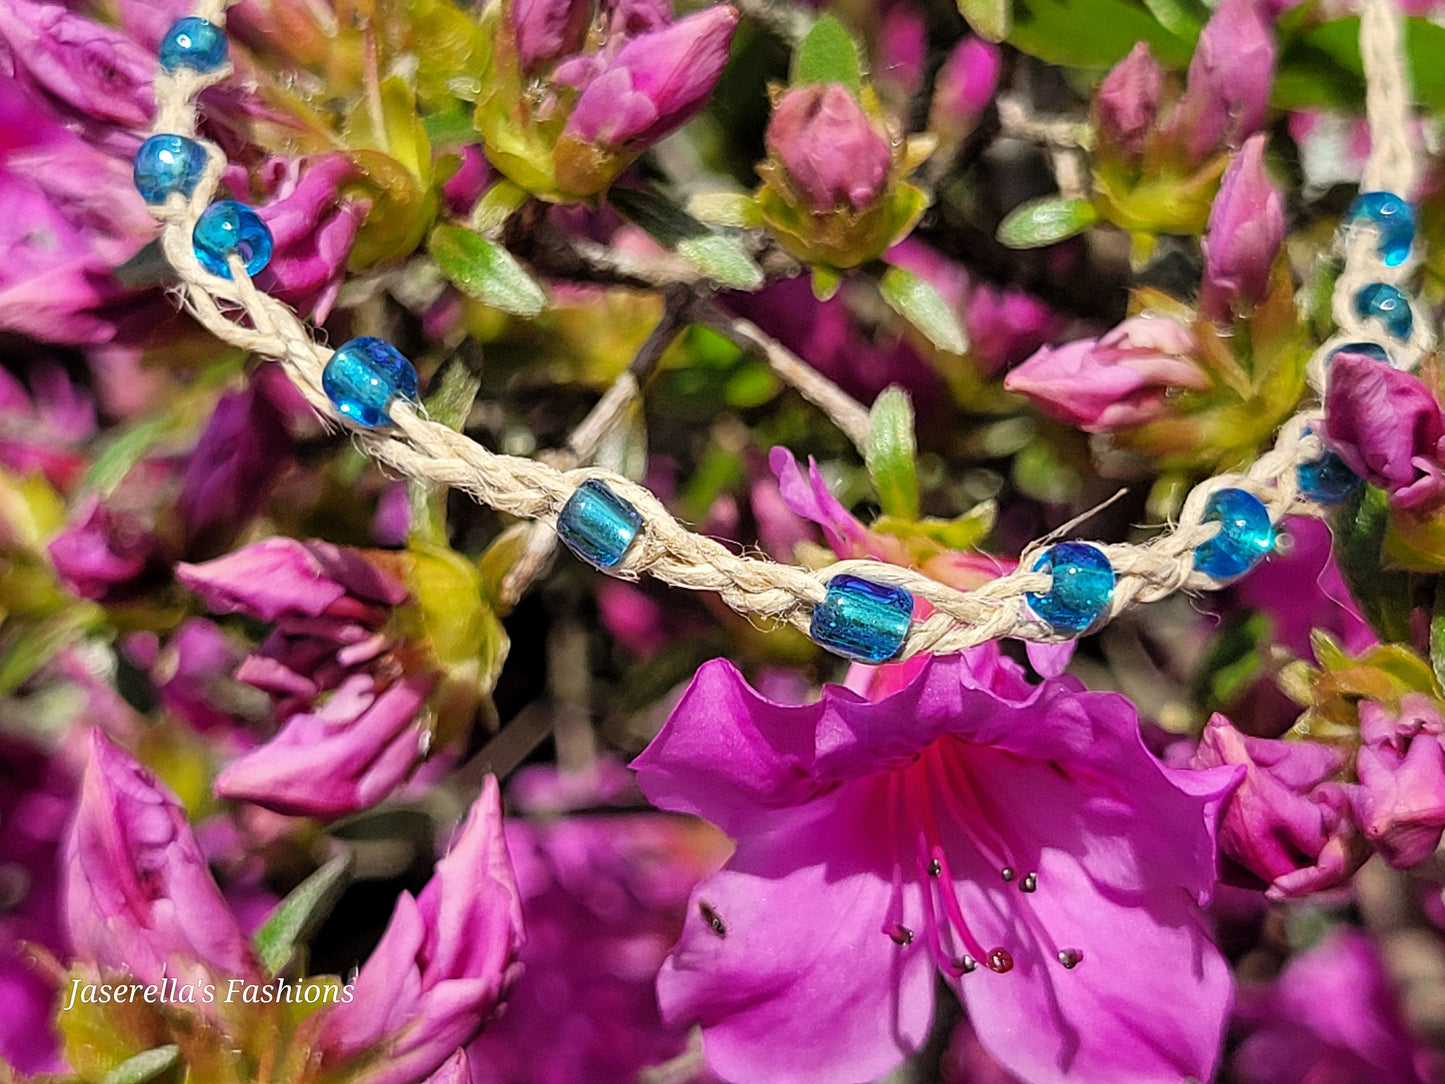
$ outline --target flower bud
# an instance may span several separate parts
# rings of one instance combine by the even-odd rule
[[[153,775],[96,729],[92,731],[91,752],[68,845],[64,905],[72,942],[78,956],[103,968],[128,972],[147,984],[168,976],[184,982],[208,983],[223,975],[249,977],[260,975],[247,941],[227,907],[188,824],[184,807]]]
[[[1392,504],[1403,509],[1429,508],[1445,499],[1445,474],[1441,471],[1445,452],[1445,416],[1425,385],[1413,376],[1368,356],[1342,352],[1334,356],[1326,398],[1326,435],[1330,445],[1356,474],[1390,494]]]
[[[1206,234],[1203,240],[1204,272],[1200,303],[1203,314],[1214,320],[1227,320],[1233,308],[1257,305],[1268,293],[1269,276],[1284,239],[1284,218],[1280,195],[1270,183],[1264,169],[1263,156],[1266,136],[1261,132],[1249,138],[1225,172],[1211,211]]]
[[[945,61],[936,78],[929,118],[929,129],[946,141],[956,141],[968,134],[992,99],[997,87],[1001,64],[1001,53],[998,46],[975,36],[969,36],[958,44]]]
[[[48,554],[62,583],[71,591],[81,597],[106,604],[120,603],[136,597],[163,578],[168,560],[162,542],[150,527],[134,514],[123,510],[111,510],[93,495],[82,503],[70,525],[49,543]]]
[[[1146,137],[1156,118],[1163,77],[1162,70],[1154,59],[1146,42],[1140,41],[1128,55],[1110,72],[1101,85],[1095,103],[1097,121],[1102,134],[1127,157],[1136,158],[1142,155]]]
[[[765,138],[767,148],[782,164],[791,188],[814,213],[825,213],[845,205],[856,213],[872,205],[886,188],[891,162],[890,143],[876,130],[852,94],[842,84],[808,84],[790,89],[775,105]]]
[[[499,792],[495,779],[489,776],[446,856],[438,862],[432,878],[416,898],[403,891],[385,933],[355,980],[353,1000],[330,1009],[319,1038],[328,1066],[384,1050],[384,1057],[366,1060],[358,1084],[410,1084],[435,1072],[480,1030],[499,1005],[515,977],[514,959],[524,939],[520,899],[503,833]]]
[[[1211,382],[1190,357],[1197,347],[1193,334],[1180,324],[1163,317],[1132,317],[1098,340],[1082,340],[1054,348],[1044,347],[1006,376],[1005,389],[1023,394],[1048,415],[1092,433],[1109,432],[1146,423],[1169,413],[1165,395],[1171,388],[1208,388]]]
[[[1201,33],[1188,72],[1186,90],[1171,118],[1171,126],[1183,140],[1194,160],[1201,161],[1224,146],[1234,146],[1262,128],[1265,117],[1275,58],[1270,32],[1252,0],[1223,0]]]
[[[615,55],[595,65],[564,128],[564,137],[607,150],[638,151],[676,130],[702,108],[726,65],[739,14],[732,6],[724,4],[708,8],[661,29],[628,40]]]
[[[591,7],[590,0],[513,0],[506,8],[514,34],[516,50],[523,71],[532,72],[546,63],[578,51],[584,43]]]

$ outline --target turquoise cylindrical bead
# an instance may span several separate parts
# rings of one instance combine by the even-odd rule
[[[207,163],[207,155],[201,144],[189,138],[173,134],[156,134],[142,143],[134,159],[133,178],[136,188],[148,204],[163,204],[170,194],[178,192],[186,196],[191,195],[204,171]]]
[[[1228,580],[1248,572],[1273,548],[1275,533],[1266,507],[1255,495],[1241,489],[1229,488],[1217,491],[1209,498],[1204,509],[1203,522],[1219,522],[1221,526],[1218,532],[1194,551],[1193,565],[1195,569],[1218,580]]]
[[[395,396],[415,400],[419,386],[416,370],[410,361],[388,342],[377,337],[363,336],[348,341],[335,351],[323,370],[322,383],[324,392],[342,415],[363,426],[374,427],[390,423],[389,405]]]
[[[914,605],[912,595],[904,589],[871,581],[847,574],[839,574],[829,580],[824,601],[815,608],[810,623],[810,634],[815,641],[827,649],[852,660],[875,664],[886,662],[899,652],[909,629]]]
[[[1415,221],[1413,209],[1407,201],[1394,193],[1382,191],[1360,193],[1354,198],[1346,214],[1346,222],[1366,222],[1376,227],[1379,237],[1379,255],[1382,262],[1391,267],[1400,266],[1408,259],[1414,239]]]
[[[254,210],[236,201],[220,201],[207,207],[198,220],[193,231],[193,248],[200,263],[213,274],[229,280],[232,276],[229,259],[234,254],[239,256],[248,275],[255,276],[266,266],[271,258],[273,243],[270,231]]]
[[[603,570],[613,567],[621,561],[635,540],[642,526],[642,516],[631,504],[620,497],[601,480],[589,479],[578,486],[559,514],[556,528],[559,538],[577,557],[596,568]]]
[[[226,61],[227,45],[224,32],[212,22],[195,16],[188,16],[177,21],[170,28],[160,43],[159,60],[162,67],[169,73],[181,68],[187,68],[204,73],[217,70]]]
[[[1098,548],[1088,544],[1071,542],[1055,545],[1041,555],[1032,571],[1052,573],[1053,583],[1047,592],[1026,594],[1026,601],[1035,614],[1059,632],[1077,633],[1086,630],[1104,615],[1113,597],[1116,576],[1108,557]]]
[[[1356,296],[1356,310],[1361,318],[1375,318],[1380,320],[1391,334],[1400,339],[1408,339],[1413,329],[1413,315],[1408,298],[1396,287],[1390,284],[1377,282],[1362,288]]]

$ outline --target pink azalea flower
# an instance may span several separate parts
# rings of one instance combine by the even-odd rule
[[[92,758],[86,769],[65,855],[64,913],[75,953],[83,960],[107,969],[130,973],[144,983],[157,983],[165,974],[184,983],[214,982],[219,976],[261,977],[250,946],[225,902],[189,826],[184,807],[162,783],[97,729],[92,732]]]
[[[1398,715],[1374,701],[1363,701],[1359,707],[1362,743],[1356,757],[1356,773],[1359,784],[1348,788],[1354,815],[1367,839],[1391,865],[1401,869],[1418,865],[1434,855],[1445,829],[1445,747],[1441,744],[1445,724],[1427,696],[1416,693],[1403,696]]]
[[[502,828],[500,796],[495,779],[489,776],[449,849],[418,896],[403,891],[381,940],[355,979],[353,1000],[329,1009],[318,1040],[328,1066],[335,1067],[357,1058],[381,1056],[364,1064],[358,1084],[412,1084],[439,1069],[487,1023],[518,975],[514,961],[524,938],[520,900]]]
[[[886,132],[878,132],[847,87],[836,84],[805,84],[788,91],[775,105],[764,139],[769,152],[780,161],[803,206],[818,214],[846,206],[857,213],[873,205],[886,188],[891,162],[891,148]]]
[[[1231,312],[1258,304],[1268,292],[1270,274],[1284,239],[1285,227],[1281,197],[1267,177],[1262,160],[1267,137],[1261,133],[1250,137],[1226,170],[1210,212],[1207,231],[1202,243],[1205,267],[1200,297],[1201,311],[1211,319],[1227,320]]]
[[[1202,777],[1164,767],[1146,752],[1131,705],[1116,694],[1086,692],[1067,676],[1033,687],[992,647],[877,672],[885,684],[918,674],[878,703],[830,686],[819,703],[793,708],[764,700],[722,659],[701,668],[657,738],[634,763],[642,789],[659,807],[706,816],[738,841],[730,865],[696,889],[684,937],[658,979],[665,1019],[701,1021],[709,1064],[727,1079],[785,1082],[864,1081],[889,1071],[927,1035],[939,973],[958,991],[986,1049],[1008,1070],[1031,1081],[1139,1082],[1211,1076],[1230,993],[1228,969],[1208,938],[1198,907],[1215,883],[1213,827],[1218,805],[1238,778],[1233,771]]]
[[[1399,1005],[1374,943],[1362,932],[1339,927],[1310,949],[1292,960],[1270,987],[1241,989],[1238,1019],[1247,1033],[1234,1058],[1234,1072],[1243,1084],[1318,1084],[1335,1081],[1357,1084],[1424,1084],[1440,1080],[1445,1065],[1410,1033],[1401,1016]]]
[[[1263,126],[1274,68],[1275,52],[1270,32],[1254,0],[1222,0],[1201,33],[1188,70],[1186,92],[1174,109],[1170,122],[1171,130],[1185,142],[1193,159],[1200,162],[1224,146],[1237,146]]]
[[[1095,113],[1101,133],[1125,156],[1132,159],[1142,157],[1147,136],[1155,124],[1163,81],[1163,71],[1154,59],[1147,43],[1140,40],[1127,56],[1114,67],[1103,81],[1095,100]]]

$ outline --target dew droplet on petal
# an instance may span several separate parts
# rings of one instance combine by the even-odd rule
[[[989,953],[985,963],[990,970],[1002,975],[1013,969],[1014,963],[1012,955],[1006,950],[1002,948],[996,948]]]
[[[1058,961],[1067,969],[1071,970],[1083,961],[1084,955],[1081,950],[1073,948],[1066,948],[1060,950],[1057,954]]]
[[[934,858],[929,863],[927,870],[929,876],[934,877],[940,876],[942,871],[942,865],[940,859]]]
[[[913,931],[909,928],[900,924],[894,924],[883,931],[896,943],[901,946],[909,945],[913,941],[914,935]]]
[[[1001,869],[1000,873],[1002,880],[1006,883],[1012,882],[1016,875],[1015,870],[1011,867],[1006,866]]]
[[[727,929],[721,917],[713,907],[705,901],[699,901],[699,911],[703,919],[714,933],[720,938],[726,937]]]
[[[1023,879],[1020,885],[1021,891],[1031,893],[1036,891],[1038,883],[1038,876],[1036,872],[1029,872]]]

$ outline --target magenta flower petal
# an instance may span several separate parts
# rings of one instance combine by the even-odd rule
[[[1186,93],[1176,106],[1170,125],[1180,130],[1194,160],[1201,161],[1224,146],[1237,146],[1263,126],[1273,74],[1275,54],[1270,32],[1253,0],[1222,0],[1201,33],[1188,71]]]
[[[144,982],[159,982],[163,974],[188,982],[212,982],[219,976],[257,977],[259,973],[247,941],[225,903],[176,798],[143,767],[97,730],[92,732],[91,759],[84,776],[76,817],[67,847],[67,877],[64,892],[66,918],[76,954],[104,968],[131,973]]]
[[[869,551],[869,532],[832,494],[814,462],[810,457],[807,478],[787,448],[778,446],[769,452],[769,467],[777,477],[781,499],[789,510],[821,527],[830,546],[839,556],[862,556]]]
[[[986,1048],[1012,1072],[1031,1080],[1149,1081],[1211,1074],[1229,994],[1229,976],[1195,909],[1215,884],[1213,821],[1238,776],[1233,770],[1200,776],[1165,768],[1146,753],[1129,703],[1117,695],[1082,692],[1069,677],[1030,687],[991,650],[910,665],[918,676],[878,703],[830,686],[819,703],[789,708],[764,700],[723,660],[704,665],[654,742],[633,762],[645,793],[661,807],[705,815],[739,841],[727,870],[702,885],[679,952],[658,986],[667,1012],[701,1020],[706,1053],[737,1075],[809,1034],[808,1057],[787,1061],[780,1079],[829,1081],[873,1076],[907,1053],[919,1013],[915,968],[939,970],[958,984]],[[896,1014],[880,1029],[876,1008],[880,985]],[[847,1041],[847,1056],[829,1054],[840,1035]],[[838,1076],[843,1059],[861,1067]]]
[[[1210,213],[1207,231],[1202,243],[1205,264],[1200,307],[1210,319],[1226,320],[1234,308],[1256,305],[1267,295],[1270,273],[1284,239],[1284,217],[1280,194],[1269,182],[1262,160],[1267,137],[1262,133],[1250,137],[1226,170]]]
[[[1391,494],[1392,502],[1402,508],[1432,507],[1445,497],[1445,474],[1442,470],[1442,446],[1445,442],[1445,415],[1422,381],[1383,362],[1359,354],[1341,353],[1334,358],[1326,399],[1326,434],[1331,446],[1354,472]]]

